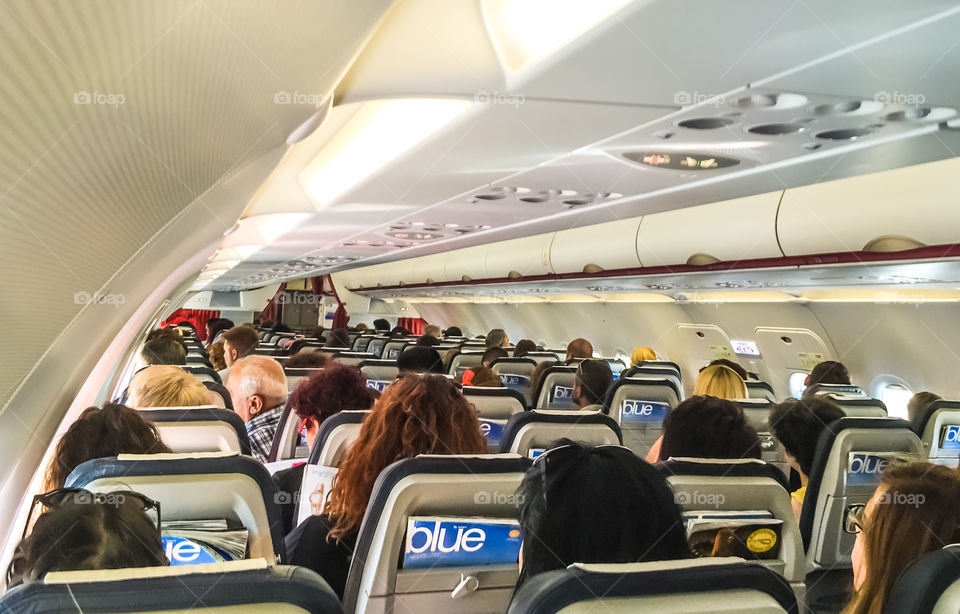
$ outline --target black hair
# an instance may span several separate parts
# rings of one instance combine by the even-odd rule
[[[440,374],[444,373],[442,360],[439,353],[433,347],[415,345],[405,348],[396,361],[399,372],[432,373]]]
[[[463,336],[462,330],[456,326],[451,326],[446,329],[443,333],[443,337],[459,337]]]
[[[769,422],[771,431],[788,453],[796,459],[801,471],[806,475],[810,475],[816,447],[819,437],[829,424],[845,416],[845,412],[834,402],[826,397],[814,395],[801,400],[791,399],[777,405],[770,414]]]
[[[405,337],[411,334],[409,330],[402,326],[398,325],[393,328],[390,332],[390,337]]]
[[[389,321],[383,318],[373,320],[373,324],[374,328],[378,331],[389,331],[391,327],[390,326]]]
[[[440,344],[440,340],[432,335],[428,335],[424,334],[419,337],[416,342],[416,345],[421,346],[432,346]]]
[[[537,459],[526,475],[520,488],[520,524],[523,537],[523,565],[518,582],[518,587],[531,577],[546,571],[562,569],[573,563],[619,563],[682,559],[691,557],[680,510],[669,485],[659,471],[626,448],[618,446],[589,446],[564,439],[553,444],[553,448]]]
[[[575,386],[579,386],[583,397],[591,404],[600,403],[613,381],[612,371],[607,361],[591,359],[586,359],[579,362],[575,377]]]
[[[851,385],[849,372],[845,365],[836,361],[823,361],[815,366],[812,370],[809,376],[808,387],[818,384]]]
[[[700,369],[701,372],[708,367],[718,365],[726,366],[734,371],[745,381],[749,380],[749,375],[745,368],[736,362],[725,358],[712,360],[712,361]]]
[[[742,409],[731,401],[711,396],[692,396],[668,412],[663,424],[663,434],[660,455],[661,460],[677,457],[712,458],[718,459],[761,458],[760,442],[756,430],[749,425]]]
[[[145,343],[141,352],[143,359],[150,365],[186,365],[186,350],[183,344],[179,340],[168,337],[159,337]]]
[[[325,330],[323,326],[317,326],[312,329],[310,337],[316,339],[323,339],[325,334]]]
[[[529,339],[522,339],[517,342],[514,348],[513,356],[517,358],[524,357],[529,353],[537,350],[537,346],[535,342]]]
[[[487,349],[482,356],[481,362],[483,366],[489,366],[497,359],[509,357],[509,353],[501,347],[493,347]]]

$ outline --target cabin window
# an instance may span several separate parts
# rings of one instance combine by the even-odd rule
[[[908,403],[914,393],[904,386],[899,384],[887,384],[881,391],[880,397],[887,408],[889,417],[905,419],[908,417],[907,408]]]
[[[791,397],[798,399],[801,397],[806,387],[805,383],[808,373],[804,372],[794,372],[789,376],[788,383]]]

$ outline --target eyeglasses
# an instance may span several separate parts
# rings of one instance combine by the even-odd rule
[[[844,525],[844,531],[849,534],[858,534],[863,532],[865,524],[864,521],[865,504],[855,504],[847,507]]]
[[[95,504],[116,506],[134,505],[147,515],[156,527],[160,530],[160,503],[140,493],[127,490],[122,490],[107,492],[93,492],[80,488],[62,488],[34,496],[31,505],[30,515],[24,529],[22,538],[26,536],[39,517],[44,512],[56,509],[66,504],[81,505]]]

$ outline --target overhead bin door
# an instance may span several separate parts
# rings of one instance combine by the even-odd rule
[[[605,270],[639,267],[641,262],[637,255],[636,240],[640,217],[563,230],[556,233],[550,251],[550,263],[555,273],[590,272],[598,267]]]

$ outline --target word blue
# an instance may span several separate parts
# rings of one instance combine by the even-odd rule
[[[663,422],[670,407],[668,404],[660,402],[637,400],[628,400],[621,402],[621,422],[630,423],[648,423],[659,424]]]
[[[485,522],[481,520],[462,520],[431,518],[409,518],[403,565],[407,569],[420,569],[438,567],[456,567],[482,565],[515,565],[518,559],[521,542],[519,526],[516,522]]]

